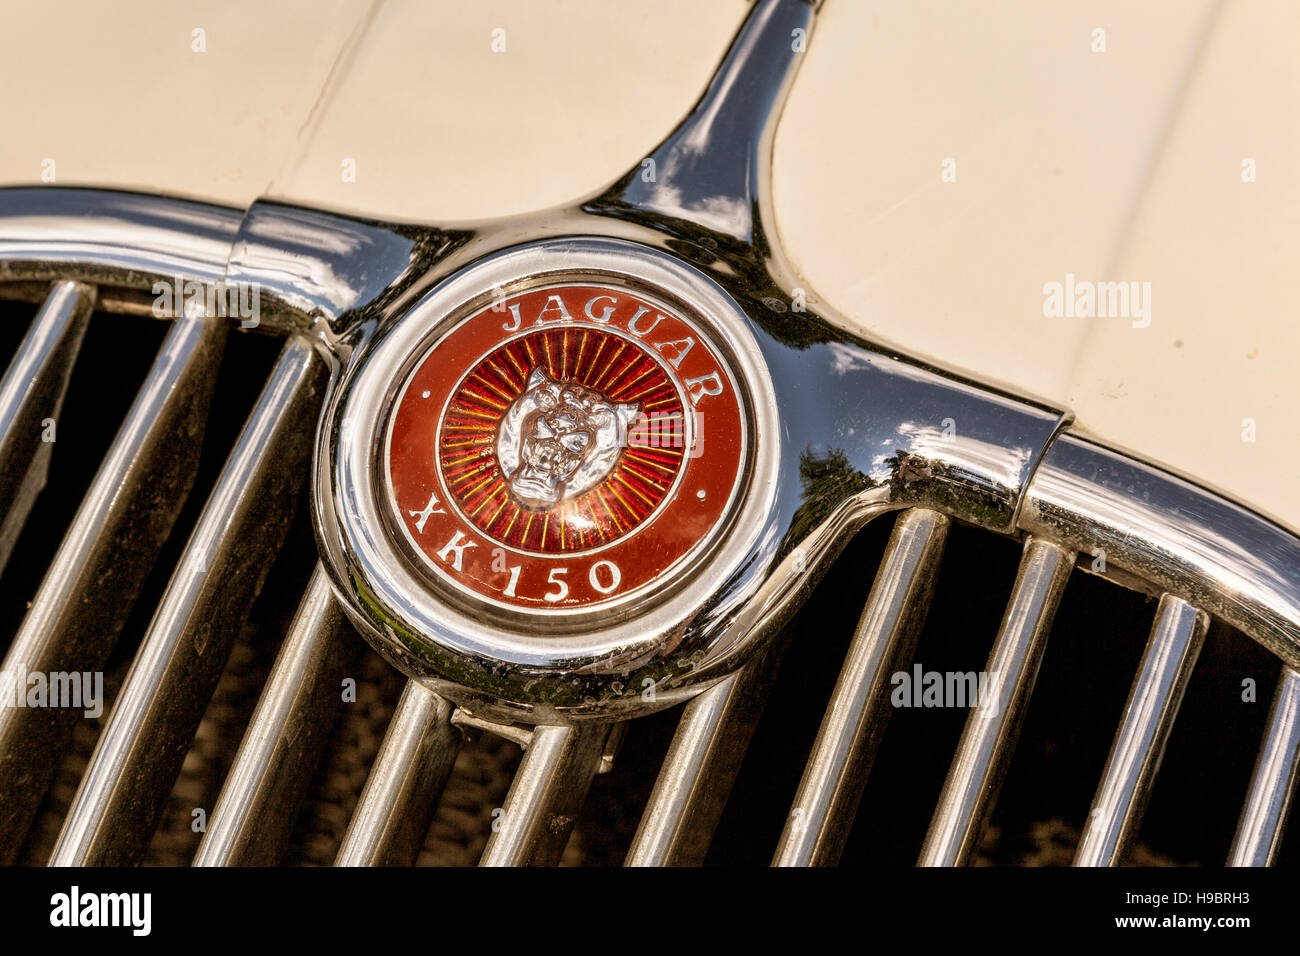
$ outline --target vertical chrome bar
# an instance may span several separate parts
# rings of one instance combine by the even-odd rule
[[[435,814],[442,793],[451,774],[463,740],[461,732],[451,724],[453,705],[415,681],[407,682],[335,861],[336,866],[368,866],[411,865],[415,860]]]
[[[228,326],[226,319],[176,319],[74,518],[0,668],[10,674],[62,671],[83,674],[100,672],[193,485],[198,468],[203,434]],[[80,712],[65,708],[15,708],[0,694],[0,863],[11,861],[33,819]]]
[[[1075,866],[1116,866],[1137,832],[1169,735],[1209,625],[1205,613],[1171,594],[1162,595],[1143,659],[1126,705],[1124,717],[1114,741],[1074,861]]]
[[[2,573],[36,498],[46,483],[55,434],[44,423],[56,423],[96,297],[95,288],[70,281],[55,282],[0,383],[0,569]]]
[[[134,863],[143,855],[230,650],[282,542],[297,504],[310,458],[316,416],[325,385],[325,364],[305,339],[293,338],[285,344],[278,362],[225,465],[174,572],[83,777],[51,859],[51,865],[114,865]]]
[[[990,687],[989,699],[973,705],[933,817],[919,861],[922,866],[963,866],[979,841],[987,817],[995,803],[1040,666],[1052,621],[1073,565],[1073,555],[1049,542],[1031,537],[1026,540],[1017,576],[986,670]]]
[[[841,853],[881,736],[891,714],[886,686],[891,672],[907,665],[926,614],[949,523],[946,516],[916,508],[902,513],[898,518],[825,715],[772,863],[778,866],[834,865]]]
[[[595,207],[633,207],[699,223],[718,233],[761,245],[764,231],[772,235],[772,224],[760,221],[771,216],[769,171],[777,122],[812,33],[819,0],[756,0],[699,102],[675,130],[649,154],[658,173],[649,178],[632,173],[621,178],[605,195],[594,200]]]
[[[773,644],[765,654],[687,703],[624,863],[628,866],[697,866],[702,864],[762,710],[780,654]]]
[[[296,815],[341,706],[342,679],[360,644],[328,584],[324,569],[317,565],[242,741],[195,858],[195,866],[276,865],[283,851]]]
[[[1247,800],[1235,834],[1227,865],[1236,867],[1272,865],[1279,847],[1300,772],[1300,672],[1284,665],[1270,711],[1267,733],[1256,763]]]
[[[559,861],[600,760],[609,724],[573,726],[538,725],[521,762],[499,818],[480,861],[480,866],[553,866]]]

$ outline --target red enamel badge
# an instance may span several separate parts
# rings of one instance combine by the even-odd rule
[[[673,309],[618,288],[568,285],[533,290],[488,306],[461,323],[420,359],[402,390],[391,418],[386,461],[394,514],[410,542],[436,572],[484,598],[513,607],[569,609],[619,599],[648,588],[703,541],[720,521],[737,486],[744,453],[744,426],[735,384],[713,345],[690,320]]]

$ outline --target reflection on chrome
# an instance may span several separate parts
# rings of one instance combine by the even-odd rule
[[[1300,658],[1300,541],[1279,526],[1187,481],[1077,437],[1065,435],[1052,446],[1030,484],[1019,524],[1024,530],[1066,543],[1080,552],[1104,551],[1106,560],[1227,621],[1258,639],[1294,667]]]

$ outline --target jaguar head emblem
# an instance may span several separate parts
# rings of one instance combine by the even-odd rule
[[[497,457],[513,498],[527,510],[546,511],[584,492],[604,479],[614,467],[625,444],[628,431],[639,415],[639,404],[611,403],[600,393],[571,382],[559,382],[538,366],[529,375],[523,392],[513,402],[500,423],[496,444]]]

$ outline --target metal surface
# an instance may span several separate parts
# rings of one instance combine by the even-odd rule
[[[494,814],[493,831],[480,861],[480,866],[553,866],[559,861],[591,782],[599,766],[609,725],[586,724],[579,726],[540,725],[535,730],[500,814]]]
[[[1247,797],[1228,858],[1228,866],[1270,866],[1277,855],[1295,792],[1300,766],[1300,672],[1285,666],[1282,671],[1269,716],[1267,733],[1259,754]]]
[[[768,652],[686,704],[669,750],[662,765],[625,862],[626,866],[693,866],[702,864],[769,692],[779,661],[780,649],[774,646]]]
[[[195,481],[210,402],[226,337],[226,323],[219,320],[186,319],[176,321],[82,502],[0,668],[7,673],[100,672]],[[15,854],[45,792],[79,713],[65,708],[12,707],[7,697],[0,701],[0,859],[9,860]]]
[[[431,822],[463,740],[461,732],[451,724],[452,705],[412,680],[406,685],[334,864],[342,866],[412,865]]]
[[[779,866],[835,865],[843,847],[892,708],[886,688],[892,673],[908,664],[924,620],[949,524],[947,517],[917,508],[899,516],[829,704],[772,862]]]
[[[0,572],[4,569],[38,494],[45,486],[56,435],[57,421],[95,299],[95,289],[75,282],[63,281],[54,284],[0,383],[0,516]]]
[[[137,862],[146,847],[237,633],[262,585],[292,517],[307,467],[314,418],[318,411],[325,368],[308,342],[290,338],[225,466],[181,558],[120,693],[76,795],[50,862],[55,865],[110,865]]]
[[[279,861],[301,802],[332,729],[343,698],[342,680],[360,645],[329,586],[322,568],[316,567],[238,751],[195,858],[195,866],[274,865]]]
[[[1051,543],[1030,537],[1025,544],[1016,582],[986,669],[994,689],[991,700],[972,708],[929,829],[919,862],[923,866],[963,866],[978,844],[985,822],[997,799],[1038,672],[1055,612],[1073,566],[1073,556]]]
[[[1263,517],[1174,475],[1078,437],[1065,434],[1053,444],[1027,491],[1019,525],[1028,532],[1054,540],[1085,555],[1104,556],[1105,561],[1232,624],[1263,644],[1293,667],[1300,667],[1300,539]]]
[[[1147,646],[1086,823],[1073,865],[1078,866],[1116,866],[1137,833],[1175,718],[1205,636],[1208,620],[1204,612],[1169,594],[1162,596]]]
[[[207,284],[222,280],[242,213],[237,210],[197,202],[117,191],[46,186],[0,189],[0,283],[46,282],[57,279],[74,279],[99,287],[101,305],[140,314],[150,314],[155,297],[153,289],[155,282],[171,283],[178,277]]]

